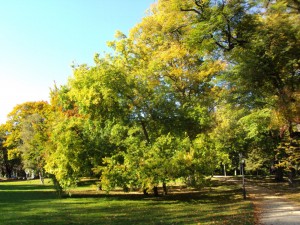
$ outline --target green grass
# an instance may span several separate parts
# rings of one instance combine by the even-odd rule
[[[215,181],[212,187],[200,191],[191,189],[180,189],[176,187],[170,190],[170,194],[166,196],[154,197],[150,195],[146,197],[138,193],[126,194],[117,192],[107,195],[104,193],[95,191],[94,185],[88,182],[83,183],[77,188],[70,191],[74,194],[70,197],[58,198],[52,188],[50,181],[46,179],[45,186],[39,184],[39,181],[24,181],[0,182],[0,225],[13,224],[28,224],[32,225],[37,224],[145,224],[248,224],[254,224],[253,220],[253,208],[251,202],[242,200],[240,187],[233,184],[222,183]]]

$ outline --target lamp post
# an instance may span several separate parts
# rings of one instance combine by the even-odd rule
[[[243,157],[242,153],[239,154],[240,160],[240,165],[242,177],[242,183],[243,195],[243,199],[246,199],[246,193],[245,184],[244,169],[245,163],[245,159],[243,159]]]
[[[242,162],[241,168],[242,170],[242,177],[243,191],[243,199],[246,199],[246,192],[245,185],[244,170],[245,161],[243,158],[241,162]]]

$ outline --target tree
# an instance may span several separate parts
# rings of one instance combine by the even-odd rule
[[[135,27],[128,38],[123,35],[121,39],[110,44],[117,50],[117,58],[120,71],[125,72],[127,79],[124,83],[132,78],[137,81],[130,83],[130,88],[136,92],[119,93],[119,96],[125,96],[130,109],[134,109],[130,112],[131,118],[130,125],[137,128],[140,123],[145,139],[140,141],[143,145],[139,147],[139,158],[142,162],[134,158],[130,149],[136,149],[136,146],[126,146],[124,152],[106,160],[108,167],[104,169],[103,178],[108,185],[110,180],[114,181],[119,180],[123,182],[122,174],[126,174],[124,168],[136,168],[142,187],[155,187],[161,182],[182,177],[194,177],[194,183],[201,183],[201,179],[195,178],[196,174],[208,175],[213,173],[210,169],[204,169],[206,164],[208,168],[214,168],[216,158],[207,157],[208,161],[203,160],[198,152],[204,151],[205,147],[197,149],[195,141],[194,147],[185,147],[181,149],[178,145],[169,145],[165,148],[160,148],[162,140],[169,144],[170,139],[175,143],[180,143],[180,140],[188,139],[192,142],[210,129],[213,120],[212,117],[214,104],[213,99],[214,94],[211,82],[215,74],[219,72],[223,65],[220,61],[203,60],[200,55],[188,49],[181,41],[180,36],[165,31],[164,12],[159,7],[153,9],[148,17]],[[189,156],[192,161],[189,165],[193,168],[184,168],[188,173],[171,171],[168,160],[174,158],[173,164],[177,155],[182,150],[182,157]],[[197,160],[203,161],[200,166],[196,166]],[[212,151],[208,144],[206,152]],[[134,162],[134,166],[129,162]],[[133,180],[137,180],[129,176]]]
[[[38,172],[43,173],[44,159],[45,151],[45,145],[48,139],[47,132],[48,125],[47,120],[49,113],[49,104],[46,102],[40,101],[42,102],[27,102],[16,106],[13,110],[8,116],[9,118],[6,124],[7,134],[7,138],[5,144],[6,149],[7,147],[9,159],[21,160],[23,169],[34,171],[36,175]]]
[[[299,21],[299,15],[291,13],[287,10],[281,8],[277,9],[278,4],[272,6],[262,18],[262,22],[246,51],[238,51],[234,55],[235,66],[233,79],[238,90],[243,92],[244,96],[248,96],[248,103],[251,99],[255,107],[267,107],[271,109],[274,116],[270,124],[273,129],[280,130],[282,141],[284,136],[293,136],[295,131],[296,124],[299,124],[299,78],[299,25],[294,21]],[[278,171],[282,170],[280,161],[285,161],[285,157],[281,158],[280,153],[277,157]],[[276,178],[282,181],[282,175]],[[287,152],[286,157],[293,156]]]
[[[133,184],[143,188],[156,188],[158,183],[181,177],[189,177],[194,176],[196,182],[202,182],[197,174],[207,175],[212,173],[210,169],[204,170],[206,164],[208,168],[214,168],[216,157],[207,157],[212,161],[209,165],[203,158],[203,165],[196,167],[196,163],[200,158],[202,149],[217,157],[219,154],[212,154],[212,144],[200,148],[197,141],[207,136],[199,137],[210,129],[213,123],[214,93],[212,79],[223,68],[220,61],[205,60],[198,54],[187,48],[178,36],[159,30],[166,25],[161,18],[164,12],[153,9],[152,13],[133,29],[129,37],[119,32],[116,41],[110,42],[110,46],[115,50],[115,54],[102,57],[95,55],[95,66],[89,67],[84,65],[74,68],[74,75],[69,81],[68,86],[59,91],[57,98],[62,111],[61,121],[58,121],[53,138],[54,147],[51,162],[60,162],[56,158],[62,155],[66,155],[65,162],[58,164],[48,164],[47,170],[56,173],[58,180],[65,180],[70,183],[68,179],[75,181],[80,174],[75,172],[71,165],[74,159],[69,159],[68,155],[77,152],[87,152],[92,155],[92,164],[97,172],[101,175],[102,184],[109,189],[117,185],[127,186]],[[177,170],[177,174],[172,170],[168,159],[174,158],[173,163],[178,162],[174,159],[179,156],[191,158],[190,169],[186,168],[187,174]],[[75,120],[79,122],[80,133],[67,132]],[[180,147],[172,143],[180,143],[183,139],[185,143],[192,142],[193,146]],[[104,134],[106,138],[95,140],[93,133]],[[79,133],[85,141],[77,143]],[[59,171],[67,171],[62,177],[58,177]],[[129,167],[135,172],[127,172]],[[69,146],[76,145],[76,149]]]
[[[5,175],[7,178],[11,178],[13,174],[13,170],[16,169],[18,169],[18,166],[20,163],[18,159],[9,159],[8,156],[8,152],[6,146],[5,148],[5,144],[7,136],[7,131],[4,124],[3,123],[0,127],[0,168],[1,174],[4,178]]]

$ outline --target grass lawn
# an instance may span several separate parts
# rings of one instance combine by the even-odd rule
[[[141,194],[133,193],[126,194],[122,193],[114,192],[109,195],[96,191],[94,185],[86,182],[76,189],[71,191],[73,193],[71,197],[58,198],[55,193],[49,180],[45,180],[45,185],[41,185],[38,180],[30,181],[14,181],[6,182],[0,181],[0,224],[5,225],[10,224],[14,225],[23,224],[37,225],[52,224],[160,224],[242,224],[254,224],[253,209],[251,202],[242,200],[242,196],[240,187],[233,184],[224,183],[220,181],[214,181],[212,187],[200,190],[173,188],[168,196],[154,197],[150,195],[145,197]]]

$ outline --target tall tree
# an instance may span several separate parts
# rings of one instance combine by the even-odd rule
[[[7,130],[4,124],[3,123],[0,127],[0,171],[2,176],[4,177],[11,178],[13,174],[13,170],[18,170],[20,166],[19,167],[20,163],[19,159],[9,159],[8,154],[8,150],[5,144],[7,137]],[[23,174],[19,174],[20,176]]]
[[[39,172],[43,172],[45,149],[45,145],[48,139],[47,132],[47,126],[48,128],[47,120],[49,113],[49,104],[46,102],[40,101],[42,102],[27,102],[16,106],[13,110],[8,116],[8,120],[6,125],[7,131],[7,138],[5,144],[6,149],[7,147],[9,158],[12,159],[18,159],[22,160],[23,169],[29,169],[35,171],[36,175]]]

